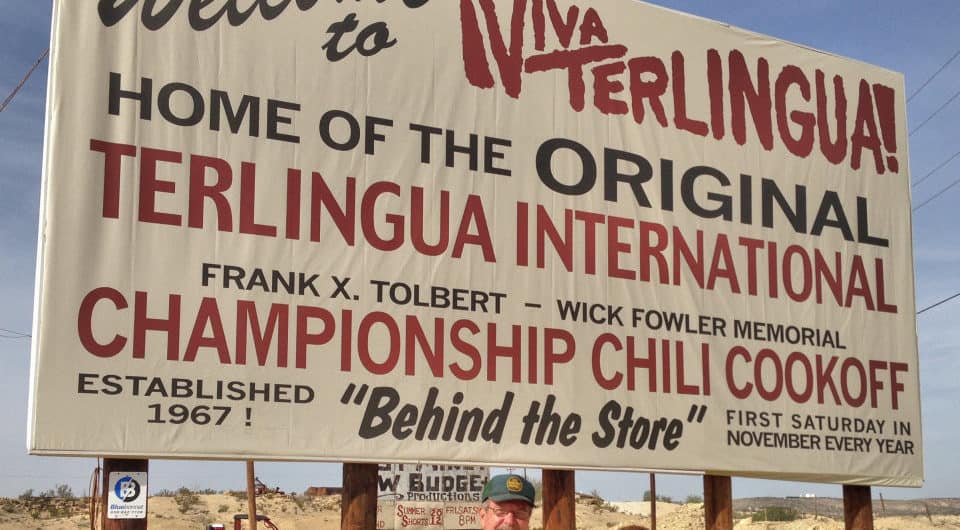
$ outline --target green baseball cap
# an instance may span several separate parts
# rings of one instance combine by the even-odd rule
[[[495,502],[516,501],[524,501],[534,507],[536,495],[534,485],[521,476],[512,474],[492,476],[484,487],[482,493],[482,501],[489,499]]]

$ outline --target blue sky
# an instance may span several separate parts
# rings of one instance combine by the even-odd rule
[[[955,28],[960,27],[960,2],[949,0],[906,2],[899,0],[711,0],[661,0],[654,3],[904,73],[909,97],[960,50]],[[0,117],[0,329],[31,333],[47,64],[46,60]],[[960,358],[956,354],[960,341],[960,326],[955,325],[960,297],[918,315],[926,483],[922,489],[873,488],[887,498],[960,497],[960,459],[955,454],[960,436],[957,413],[960,402]],[[65,482],[78,494],[86,493],[94,459],[31,457],[25,451],[30,341],[7,331],[0,331],[0,462],[0,496],[15,496],[28,489],[45,490]],[[908,126],[911,131],[936,112],[935,116],[910,136],[910,171],[914,180],[913,201],[917,206],[960,179],[960,156],[932,172],[960,151],[960,101],[949,101],[960,89],[960,62],[957,58],[907,103]],[[960,291],[960,232],[955,227],[960,184],[915,211],[913,220],[917,307],[922,309]],[[49,43],[50,1],[0,0],[5,16],[0,18],[0,97],[7,96]],[[221,489],[244,487],[244,463],[203,463],[153,460],[151,464],[150,489],[174,489],[181,486]],[[257,473],[266,483],[290,491],[301,491],[310,485],[339,485],[340,465],[258,463]],[[587,492],[596,491],[612,501],[639,498],[648,486],[647,474],[578,472],[576,489]],[[734,496],[793,495],[810,492],[825,496],[841,496],[840,486],[735,479]],[[657,479],[658,492],[676,498],[702,494],[700,478],[661,474]]]

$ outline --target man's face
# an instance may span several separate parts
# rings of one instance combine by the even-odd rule
[[[505,501],[501,503],[497,503],[489,499],[481,511],[481,516],[482,530],[528,530],[532,511],[532,507],[528,504],[522,501]]]

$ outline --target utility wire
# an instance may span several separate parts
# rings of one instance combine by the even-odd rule
[[[945,161],[929,172],[922,177],[918,178],[910,187],[915,187],[932,175],[937,171],[945,166],[950,162],[960,155],[960,151],[957,151]]]
[[[30,334],[24,333],[18,331],[2,328],[0,328],[0,338],[16,339],[29,338],[32,336]]]
[[[921,123],[908,133],[908,136],[912,136],[916,132],[925,125],[943,110],[960,95],[960,90],[958,90],[944,103]]]
[[[907,104],[916,96],[936,77],[953,61],[960,55],[960,50],[958,50],[933,74],[917,89],[906,99]],[[914,182],[911,187],[915,187],[952,161],[960,155],[960,150],[951,156],[945,161],[919,179]],[[944,299],[922,309],[917,312],[918,316],[927,311],[954,299],[960,296],[960,291]],[[958,183],[960,183],[960,179],[958,179],[913,209],[914,212],[930,202]],[[955,93],[950,99],[922,123],[909,133],[911,135],[928,122],[948,104],[958,96]]]
[[[917,89],[907,98],[906,102],[908,103],[918,94],[936,77],[955,59],[960,55],[960,50],[958,50],[933,74]]]
[[[18,92],[24,85],[28,79],[35,70],[46,57],[50,51],[47,47],[33,65],[27,72],[20,82],[0,105],[0,112],[3,111]]]
[[[960,183],[960,179],[957,179],[950,184],[946,187],[942,189],[926,200],[912,209],[913,212],[915,212],[932,201],[937,198],[957,184]]]
[[[957,50],[950,58],[941,65],[939,69],[935,72],[925,81],[906,99],[907,104],[915,97],[935,78],[951,63],[960,55],[960,50]],[[957,157],[960,156],[960,150],[951,156],[945,161],[919,179],[915,180],[911,187],[915,187],[924,181]],[[911,135],[924,125],[953,99],[957,97],[956,93],[948,101],[922,123],[909,133]]]
[[[917,312],[917,315],[919,315],[930,309],[934,308],[955,298],[960,297],[960,292],[959,292],[947,298],[933,304]]]

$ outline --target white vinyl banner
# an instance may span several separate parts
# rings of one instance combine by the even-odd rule
[[[900,74],[631,0],[183,0],[56,0],[54,8],[28,445],[33,454],[390,462],[618,469],[659,469],[857,484],[919,486],[923,477],[904,84]]]

